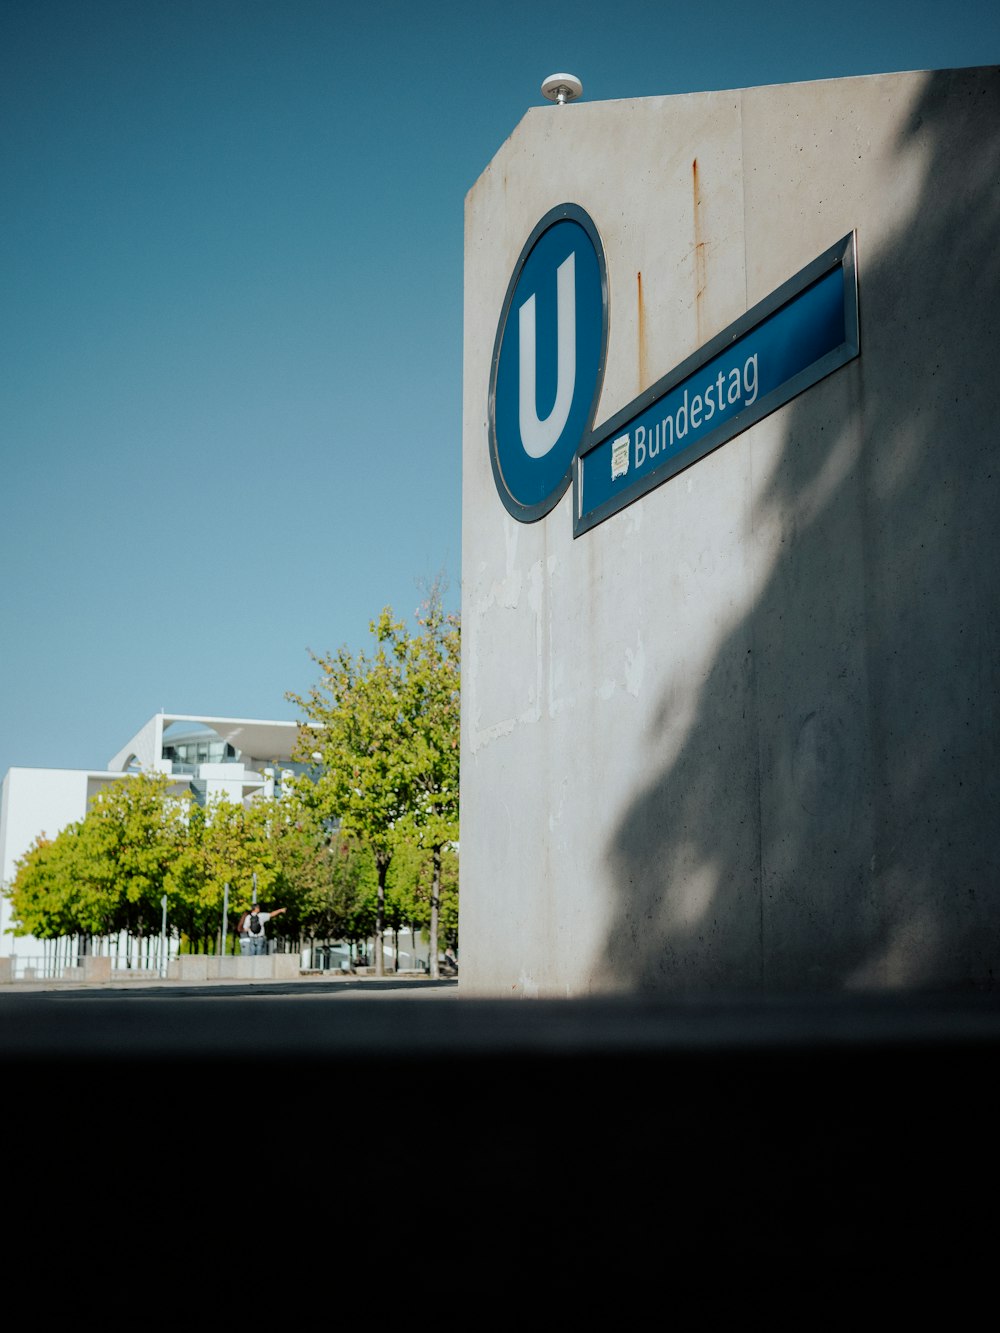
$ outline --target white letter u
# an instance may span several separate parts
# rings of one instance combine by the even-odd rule
[[[529,457],[541,458],[554,446],[564,429],[571,409],[575,387],[576,363],[575,262],[575,252],[571,252],[557,269],[557,392],[552,410],[544,420],[538,420],[536,399],[536,322],[534,293],[519,309],[519,422],[522,445]]]

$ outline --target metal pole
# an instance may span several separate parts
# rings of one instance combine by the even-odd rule
[[[228,910],[229,888],[229,882],[227,881],[224,887],[224,898],[223,911],[221,955],[226,953],[226,942],[228,927]]]
[[[161,898],[162,915],[161,934],[161,958],[160,975],[165,978],[167,975],[167,941],[166,931],[167,921],[167,896],[165,893]]]

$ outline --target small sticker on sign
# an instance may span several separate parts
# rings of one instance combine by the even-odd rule
[[[611,458],[611,477],[612,481],[626,474],[629,469],[630,447],[630,437],[628,432],[612,441]]]

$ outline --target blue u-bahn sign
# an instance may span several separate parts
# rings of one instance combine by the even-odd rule
[[[595,430],[593,424],[602,384],[608,333],[608,292],[603,250],[594,222],[578,206],[567,204],[548,213],[534,229],[518,261],[505,298],[495,342],[490,385],[490,447],[494,476],[501,499],[512,516],[529,523],[547,515],[573,480],[574,537],[582,534],[740,433],[860,354],[855,233],[849,234]]]
[[[489,418],[492,466],[500,497],[511,514],[522,521],[533,522],[548,513],[566,491],[581,442],[589,437],[603,377],[608,327],[606,274],[603,250],[595,225],[582,209],[567,203],[543,216],[524,246],[507,291],[496,337],[491,370]]]

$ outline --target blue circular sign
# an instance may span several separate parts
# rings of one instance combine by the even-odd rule
[[[490,378],[489,417],[491,461],[500,498],[509,512],[520,521],[533,522],[547,514],[561,498],[571,480],[573,459],[590,432],[600,393],[607,339],[607,284],[603,249],[593,220],[577,205],[564,204],[546,214],[534,229],[519,258],[506,295],[496,335]]]

